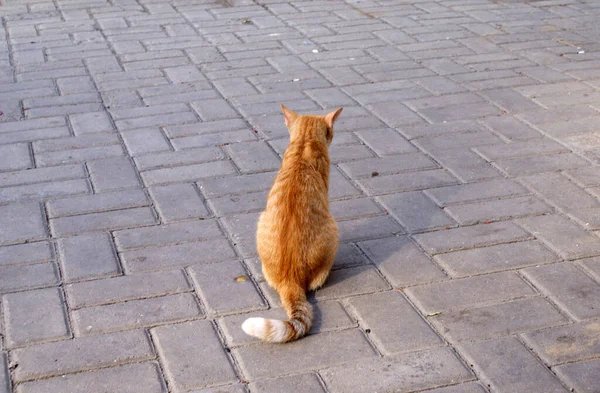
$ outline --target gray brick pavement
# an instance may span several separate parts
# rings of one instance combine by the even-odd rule
[[[594,0],[519,1],[429,1],[151,0],[74,2],[19,0],[0,4],[0,393],[97,392],[151,393],[366,392],[498,393],[594,391],[598,383],[600,284],[600,139],[597,134],[600,115],[598,7]],[[321,112],[344,106],[331,149],[331,209],[339,224],[341,245],[326,287],[309,297],[315,305],[315,324],[306,339],[282,346],[265,345],[242,333],[239,325],[249,316],[284,317],[276,293],[266,285],[255,250],[255,224],[289,139],[279,108],[280,103],[300,112]]]

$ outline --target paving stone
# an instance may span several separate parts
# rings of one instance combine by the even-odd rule
[[[291,391],[299,393],[326,393],[320,382],[318,377],[315,374],[309,373],[307,374],[302,374],[262,380],[252,383],[248,386],[254,390],[266,393],[291,392]]]
[[[500,160],[495,162],[499,168],[510,176],[521,176],[531,174],[546,172],[553,172],[561,170],[566,170],[589,166],[588,162],[570,153],[564,153],[564,154],[540,156],[528,157],[509,160]]]
[[[590,359],[596,357],[600,344],[598,340],[598,334],[600,331],[600,325],[596,322],[589,322],[587,323],[579,323],[530,332],[522,335],[523,339],[546,364],[553,365]]]
[[[31,200],[38,200],[70,195],[89,193],[91,188],[87,180],[78,179],[73,180],[57,181],[50,183],[45,183],[16,186],[0,189],[0,202],[11,202]]]
[[[473,202],[481,200],[492,199],[527,194],[528,192],[525,188],[515,181],[506,179],[494,179],[494,180],[453,186],[443,187],[426,190],[424,192],[434,200],[439,205],[443,207],[457,203],[464,203]]]
[[[103,159],[109,157],[116,157],[124,155],[123,147],[116,145],[112,145],[108,146],[103,146],[51,152],[39,153],[36,156],[36,161],[38,166],[52,166],[76,163],[91,160]]]
[[[471,133],[467,133],[436,136],[428,136],[416,140],[415,143],[423,149],[429,151],[436,153],[440,150],[452,149],[456,148],[469,147],[491,144],[497,144],[502,141],[497,137],[488,132],[473,132]]]
[[[30,241],[46,237],[46,230],[42,210],[39,204],[34,202],[22,203],[6,205],[0,207],[0,243],[5,243],[23,241]]]
[[[74,137],[49,139],[33,142],[33,148],[35,153],[52,151],[69,150],[81,148],[85,148],[120,144],[120,141],[117,135],[113,133],[95,133]]]
[[[190,275],[198,291],[199,295],[207,309],[210,315],[223,315],[242,312],[252,311],[267,308],[243,267],[239,262],[223,262],[213,264],[192,266],[189,270]]]
[[[523,274],[538,288],[554,302],[558,304],[561,309],[576,320],[580,321],[597,317],[600,312],[597,305],[600,298],[600,285],[587,276],[573,265],[566,263],[559,263],[546,266],[534,267],[522,270]]]
[[[368,389],[375,391],[390,391],[406,393],[424,389],[437,387],[453,383],[468,381],[473,379],[473,375],[462,363],[451,350],[443,348],[425,351],[416,352],[377,359],[372,359],[350,362],[346,358],[347,364],[321,371],[321,375],[330,391],[334,393],[354,393],[363,392]],[[429,370],[425,375],[423,370]]]
[[[170,270],[162,272],[145,273],[128,276],[122,276],[97,280],[68,284],[65,288],[71,309],[114,303],[120,301],[125,301],[173,294],[190,291],[191,289],[183,272],[179,270]]]
[[[440,280],[446,277],[442,270],[426,256],[424,252],[417,247],[411,240],[405,237],[394,237],[381,239],[365,241],[358,243],[360,247],[394,287],[399,288],[410,285]]]
[[[238,174],[230,161],[214,161],[205,163],[168,168],[150,170],[141,173],[141,177],[148,186],[176,182],[196,181],[208,177]]]
[[[597,381],[595,376],[600,372],[600,361],[596,360],[592,360],[584,362],[564,365],[554,368],[553,370],[558,376],[572,390],[585,392],[588,391],[593,392],[597,387]]]
[[[158,212],[164,222],[169,223],[175,221],[193,218],[200,218],[209,217],[210,214],[204,205],[198,192],[192,184],[177,184],[173,185],[149,188],[150,194],[154,201]]]
[[[145,271],[175,267],[181,267],[188,266],[199,263],[211,263],[233,258],[235,257],[235,253],[227,241],[221,238],[217,238],[201,242],[194,242],[151,248],[125,252],[120,255],[128,272],[136,272]],[[195,255],[198,257],[191,257]]]
[[[391,127],[401,126],[401,125],[422,123],[423,119],[400,102],[383,102],[369,105],[368,108],[384,122]]]
[[[50,243],[43,241],[41,242],[26,243],[0,247],[0,266],[8,266],[16,264],[27,264],[39,262],[49,262],[49,260],[53,259],[53,248]]]
[[[447,213],[462,225],[466,225],[480,223],[488,223],[492,221],[504,220],[529,215],[536,215],[554,212],[552,208],[533,196],[518,197],[498,200],[493,200],[469,204],[450,206],[445,209]]]
[[[113,132],[114,128],[106,112],[91,112],[93,113],[75,114],[69,116],[74,131],[76,135],[81,135],[89,133],[102,132]]]
[[[4,317],[4,329],[6,347],[13,348],[34,343],[59,340],[69,338],[70,332],[68,325],[63,295],[57,287],[2,295],[2,306]]]
[[[369,158],[362,160],[339,164],[339,166],[349,177],[354,179],[364,177],[373,177],[373,173],[378,174],[375,176],[393,174],[401,172],[408,172],[417,170],[434,169],[439,168],[436,163],[422,153],[410,153],[396,156],[390,156],[379,158]]]
[[[58,285],[60,281],[59,277],[58,270],[54,263],[43,263],[34,265],[16,266],[0,267],[0,293],[4,293],[28,289],[33,289]]]
[[[135,207],[148,206],[150,203],[146,194],[143,190],[137,189],[126,190],[102,193],[91,195],[77,196],[68,198],[56,199],[47,202],[47,213],[50,218],[54,218],[89,213],[113,210],[117,210]]]
[[[6,357],[4,353],[0,353],[0,391],[3,393],[10,393],[11,391],[10,379],[9,375],[9,371]]]
[[[444,170],[430,170],[408,173],[383,176],[379,176],[372,178],[362,179],[358,181],[362,188],[366,190],[371,195],[390,193],[396,191],[413,191],[456,184],[458,181]]]
[[[83,232],[119,229],[143,225],[156,224],[156,219],[151,208],[145,207],[133,208],[108,212],[96,213],[50,219],[50,227],[54,236],[62,236],[76,234]]]
[[[474,343],[467,343],[459,345],[459,350],[473,366],[476,371],[480,374],[483,381],[496,391],[503,392],[525,391],[530,392],[558,392],[562,393],[567,391],[547,368],[542,364],[520,343],[512,337],[497,339]]]
[[[144,170],[168,167],[174,166],[195,164],[205,162],[220,160],[225,158],[225,156],[221,149],[217,147],[206,147],[204,148],[188,149],[184,151],[158,153],[141,156],[135,158],[135,162],[138,169],[143,171]]]
[[[177,392],[181,392],[210,385],[233,382],[237,381],[237,376],[222,347],[219,339],[210,321],[195,321],[182,324],[155,328],[152,332],[160,356],[163,360],[169,385]],[[211,362],[205,362],[209,357]]]
[[[321,300],[339,298],[353,295],[376,292],[388,289],[389,285],[381,278],[376,269],[370,266],[358,266],[356,267],[341,269],[332,271],[324,286],[316,292],[316,299]]]
[[[172,82],[176,84],[181,83],[186,83],[198,81],[205,80],[205,78],[196,66],[181,66],[179,67],[175,67],[165,68],[164,70],[167,76]]]
[[[230,155],[235,163],[240,169],[244,173],[259,171],[270,171],[279,168],[281,164],[279,159],[275,153],[271,150],[265,142],[248,142],[244,143],[237,143],[228,145],[224,148]]]
[[[473,120],[460,120],[458,121],[448,122],[439,124],[405,125],[397,128],[398,131],[408,139],[412,139],[424,136],[431,136],[467,132],[475,132],[485,130],[483,126]],[[428,103],[428,100],[423,101]]]
[[[62,262],[63,270],[66,280],[71,281],[88,278],[105,276],[118,274],[120,272],[119,263],[114,250],[111,238],[108,234],[101,233],[95,234],[82,235],[58,240],[59,250]]]
[[[136,156],[153,152],[170,151],[170,146],[159,129],[153,128],[148,129],[132,130],[121,134],[124,140],[128,150],[132,156]]]
[[[400,135],[391,129],[382,129],[380,130],[371,130],[363,132],[358,132],[357,134],[374,152],[380,156],[393,155],[398,154],[415,152],[417,150]]]
[[[308,334],[311,335],[331,331],[338,331],[344,329],[353,328],[357,326],[356,320],[350,317],[341,304],[336,301],[320,301],[313,305],[313,324]],[[285,320],[287,319],[287,313],[281,308],[272,308],[268,310],[261,310],[246,314],[239,314],[225,317],[219,320],[226,342],[231,347],[235,347],[248,344],[260,343],[260,340],[252,336],[245,334],[241,328],[242,323],[249,317],[258,317]]]
[[[447,253],[443,254],[438,254],[434,258],[449,274],[455,277],[463,277],[478,274],[507,270],[511,270],[527,266],[555,262],[560,260],[555,254],[551,252],[538,241],[521,241],[514,243],[502,244],[486,247]]]
[[[458,385],[454,385],[446,387],[435,389],[427,392],[430,393],[485,393],[486,391],[482,386],[474,382],[470,383],[463,383]]]
[[[423,193],[419,192],[409,192],[407,193],[393,194],[382,196],[377,198],[380,203],[386,208],[395,219],[399,221],[408,232],[412,233],[442,227],[454,226],[455,222],[449,217]]]
[[[463,105],[452,105],[441,108],[424,109],[420,111],[421,115],[429,121],[433,123],[440,123],[474,118],[499,115],[500,114],[500,110],[490,104],[484,103],[475,103],[470,105],[468,114],[460,113],[460,109]]]
[[[0,155],[2,158],[0,161],[0,171],[11,171],[31,168],[33,164],[28,145],[24,143],[14,144],[0,146]]]
[[[256,255],[256,227],[260,213],[251,213],[247,214],[231,216],[223,219],[222,222],[226,230],[230,235],[233,241],[234,246],[238,249],[243,257],[247,257]]]
[[[194,109],[199,115],[203,121],[210,121],[233,118],[239,117],[236,111],[224,100],[216,99],[212,100],[207,100],[195,102],[191,104]]]
[[[526,111],[539,109],[539,106],[535,104],[532,100],[527,99],[520,94],[511,89],[500,89],[496,90],[487,90],[481,94],[507,112],[517,113]]]
[[[562,209],[570,209],[575,206],[579,209],[589,207],[598,207],[599,203],[597,199],[593,197],[561,175],[556,173],[546,173],[525,177],[521,179],[525,184],[540,194],[550,203]]]
[[[450,341],[455,342],[466,340],[482,339],[518,333],[563,324],[567,321],[546,299],[534,297],[499,304],[447,312],[429,318],[430,322],[440,330]]]
[[[338,223],[340,242],[351,242],[392,235],[403,233],[402,228],[388,216],[379,216],[375,217],[360,218],[352,220],[342,221]]]
[[[137,300],[125,302],[79,309],[71,312],[75,332],[78,336],[134,329],[162,324],[167,322],[171,323],[200,318],[203,314],[194,296],[187,293]]]
[[[499,145],[481,146],[476,147],[474,150],[487,160],[492,161],[529,156],[533,156],[537,154],[546,154],[559,153],[567,151],[565,147],[548,139],[536,139],[532,141],[522,142],[516,142],[508,144]]]
[[[120,251],[150,246],[157,246],[174,243],[174,244],[207,239],[221,236],[222,232],[215,220],[194,220],[184,222],[165,225],[123,230],[115,232],[114,236],[117,247]]]
[[[129,159],[122,157],[117,158],[112,158],[104,160],[91,161],[88,165],[92,181],[96,190],[101,191],[112,190],[124,188],[131,188],[140,187],[140,183],[134,167]]]
[[[41,393],[50,392],[91,393],[100,393],[107,390],[112,391],[118,391],[124,393],[134,393],[142,391],[146,393],[162,393],[166,391],[164,384],[161,379],[159,365],[153,362],[148,362],[121,366],[122,367],[108,368],[85,373],[72,374],[38,381],[27,382],[19,385],[17,389],[17,393]]]
[[[600,278],[600,258],[595,257],[597,258],[592,258],[584,259],[579,261],[580,265],[583,266],[586,271],[597,279]]]
[[[133,362],[151,360],[155,355],[148,338],[143,330],[76,338],[71,340],[48,343],[14,350],[12,354],[19,366],[15,373],[16,381],[25,381],[45,377],[58,376],[64,374]]]
[[[246,384],[241,384],[227,385],[222,385],[217,387],[195,390],[189,393],[247,393]]]
[[[262,211],[266,206],[266,202],[268,194],[268,191],[260,191],[258,192],[250,193],[242,195],[228,195],[211,199],[207,201],[213,211],[219,216],[227,215],[231,214],[248,213],[256,211]]]
[[[432,157],[438,161],[443,166],[458,178],[464,182],[469,182],[478,181],[501,177],[501,173],[488,164],[481,158],[474,153],[465,148],[459,148],[455,149],[438,151],[432,154]]]
[[[519,140],[538,139],[543,136],[537,131],[512,117],[504,116],[496,116],[494,117],[490,117],[483,120],[484,124],[496,133],[512,140]],[[510,154],[510,149],[505,149],[505,154]],[[542,147],[547,143],[539,141]],[[536,145],[532,143],[534,150]],[[517,148],[517,144],[513,147]]]
[[[482,246],[513,242],[517,240],[523,240],[531,238],[529,234],[511,222],[502,222],[498,223],[485,224],[427,233],[414,235],[414,239],[430,254],[438,254],[443,252],[454,251]]]
[[[524,218],[517,221],[517,223],[532,233],[546,245],[560,256],[566,259],[575,259],[597,255],[600,251],[600,240],[579,227],[568,219],[558,215],[547,215],[544,216]]]
[[[292,361],[295,365],[295,372],[302,372],[329,367],[342,363],[363,358],[369,358],[372,362],[375,355],[363,334],[357,328],[338,332],[327,332],[308,336],[298,341],[283,346],[263,345],[236,348],[232,350],[235,357],[239,360],[239,364],[243,372],[252,380],[266,377],[279,375],[286,370],[286,366]]]
[[[357,199],[349,199],[330,202],[330,212],[337,220],[341,220],[363,216],[381,214],[381,210],[370,198],[361,198]]]
[[[384,354],[388,355],[400,352],[408,352],[416,350],[420,350],[443,345],[443,341],[440,338],[402,296],[398,291],[389,291],[352,298],[348,300],[349,308],[358,317],[362,327],[366,329],[370,329],[369,336]]]
[[[472,307],[535,295],[535,291],[514,272],[501,272],[492,274],[440,282],[407,288],[405,292],[416,305],[420,309],[426,314],[430,314],[451,309],[461,309]]]
[[[579,185],[583,187],[595,186],[600,185],[600,170],[595,166],[590,166],[563,172],[565,176],[569,178]]]

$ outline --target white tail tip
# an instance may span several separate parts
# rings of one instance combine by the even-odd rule
[[[247,318],[242,325],[242,330],[247,334],[258,338],[264,341],[275,342],[284,342],[288,334],[286,325],[284,321],[269,319],[269,320],[262,318]]]
[[[242,330],[248,335],[260,338],[264,337],[265,329],[265,318],[247,318],[242,325]]]

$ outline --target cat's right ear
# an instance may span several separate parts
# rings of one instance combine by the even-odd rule
[[[282,104],[281,107],[284,117],[286,126],[289,127],[291,123],[295,120],[298,115],[294,112],[290,110],[287,108]]]

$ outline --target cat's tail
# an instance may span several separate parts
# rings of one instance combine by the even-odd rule
[[[246,334],[256,337],[264,341],[275,343],[282,343],[296,340],[304,336],[309,330],[312,324],[313,317],[311,304],[307,300],[305,290],[298,285],[281,288],[280,295],[283,306],[287,313],[290,319],[286,321],[260,318],[249,318],[242,324],[242,328]]]

